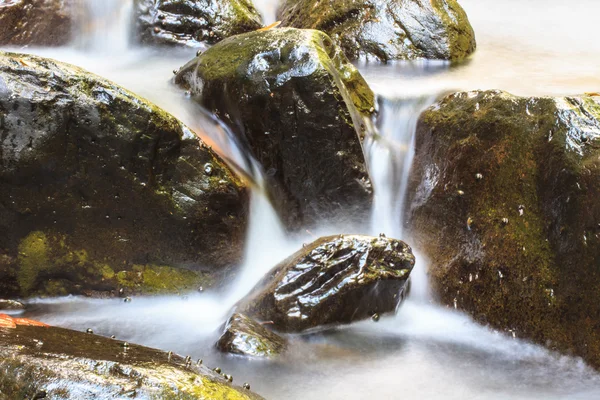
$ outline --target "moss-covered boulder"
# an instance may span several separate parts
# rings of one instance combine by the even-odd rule
[[[231,316],[227,322],[223,333],[217,342],[216,347],[222,352],[252,357],[267,358],[278,356],[286,350],[287,346],[287,341],[282,337],[272,332],[260,323],[245,315],[236,313]]]
[[[352,60],[360,59],[384,61],[422,59],[436,59],[456,61],[463,59],[473,52],[476,47],[475,36],[466,14],[456,0],[335,0],[331,1],[311,0],[284,0],[278,11],[278,18],[287,26],[322,30],[331,36],[342,48],[348,58]]]
[[[192,289],[208,282],[205,273],[220,272],[240,261],[246,227],[247,195],[245,187],[216,154],[181,123],[155,106],[111,83],[76,67],[37,57],[0,52],[0,292],[5,296],[80,293],[86,290],[112,290],[123,288],[144,292],[178,291]]]
[[[183,67],[176,77],[176,82],[191,92],[197,102],[211,111],[228,124],[241,143],[262,165],[271,197],[287,225],[291,227],[347,217],[352,221],[362,221],[369,211],[372,194],[361,143],[368,126],[364,119],[374,111],[374,95],[355,67],[350,64],[339,48],[323,32],[285,28],[254,32],[229,38],[219,43]]]
[[[0,2],[0,45],[21,46],[31,45],[42,46],[58,46],[66,44],[71,40],[71,30],[73,23],[71,7],[69,0],[9,0]]]
[[[432,285],[443,303],[468,312],[480,321],[556,349],[581,356],[595,366],[600,366],[600,97],[530,98],[512,96],[504,91],[454,93],[426,110],[421,117],[417,131],[415,163],[411,179],[412,193],[411,225],[419,244],[431,260],[430,273]]]
[[[342,235],[321,238],[306,246],[272,269],[254,289],[236,307],[236,312],[245,314],[259,321],[268,323],[269,327],[280,332],[298,332],[315,329],[321,329],[338,324],[346,324],[396,310],[404,296],[409,276],[415,262],[411,248],[402,241],[380,237],[353,235]]]
[[[231,385],[226,379],[204,366],[188,361],[182,357],[157,350],[85,333],[54,327],[26,326],[17,324],[12,328],[0,328],[0,399],[121,399],[126,398],[149,399],[191,399],[240,400],[262,399],[246,389]]]
[[[262,27],[262,18],[250,0],[134,0],[135,4],[137,38],[141,43],[168,45],[183,45],[193,47],[198,47],[208,44],[213,44],[229,36],[252,31]]]

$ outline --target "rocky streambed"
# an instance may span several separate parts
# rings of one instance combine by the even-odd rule
[[[10,47],[0,55],[0,313],[0,372],[0,395],[9,398],[261,398],[249,389],[272,398],[363,398],[374,390],[384,399],[393,396],[396,376],[406,376],[408,398],[453,398],[456,388],[447,382],[463,380],[473,398],[529,398],[541,391],[551,396],[596,396],[598,387],[597,285],[600,251],[598,224],[600,97],[594,91],[575,96],[520,97],[496,90],[442,94],[445,85],[423,94],[433,105],[419,108],[403,120],[403,101],[381,99],[381,82],[396,83],[371,75],[374,70],[406,80],[418,68],[417,76],[447,76],[469,69],[476,38],[464,10],[454,0],[340,3],[329,5],[290,0],[278,5],[281,23],[266,27],[252,2],[134,1],[104,6],[103,18],[126,21],[131,55],[68,50],[74,33],[102,37],[97,3],[21,0],[0,3],[0,43]],[[443,377],[433,386],[409,371],[416,362],[424,375]],[[113,59],[121,62],[128,75],[109,72]],[[515,390],[500,387],[519,377],[529,377]],[[118,81],[122,86],[74,65],[80,64]],[[402,142],[387,129],[408,130]],[[553,384],[558,375],[565,381],[561,390]],[[63,46],[62,50],[46,50],[38,46]]]

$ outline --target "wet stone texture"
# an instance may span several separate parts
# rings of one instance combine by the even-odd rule
[[[476,47],[475,36],[466,14],[456,0],[335,0],[331,1],[311,0],[284,0],[278,11],[278,19],[282,20],[283,25],[299,28],[308,28],[321,30],[331,36],[336,43],[340,45],[349,59],[377,60],[384,62],[395,60],[434,59],[457,61],[463,59],[472,53]]]
[[[382,237],[347,235],[322,238],[305,247],[277,266],[237,305],[236,312],[243,313],[256,319],[275,331],[284,332],[298,332],[329,327],[336,324],[346,324],[394,311],[403,299],[409,276],[415,261],[411,248],[402,241]]]
[[[285,28],[254,32],[229,38],[219,43],[183,67],[176,76],[176,83],[190,91],[196,101],[213,112],[229,126],[243,147],[247,148],[264,169],[267,189],[287,227],[308,226],[330,220],[337,222],[364,222],[373,196],[360,141],[369,130],[367,120],[374,109],[373,93],[355,67],[350,64],[339,48],[323,32]]]
[[[76,67],[37,57],[0,52],[0,292],[3,296],[60,295],[83,293],[87,290],[108,291],[124,288],[129,292],[157,293],[186,291],[209,285],[215,277],[240,260],[246,226],[247,191],[218,156],[181,123],[157,107],[111,83]],[[210,174],[204,173],[207,162],[213,167]]]
[[[31,45],[40,46],[59,46],[67,44],[71,39],[72,15],[71,8],[68,0],[7,0],[0,2],[0,45],[19,46]]]
[[[278,356],[286,350],[287,346],[287,340],[272,332],[258,322],[250,318],[245,315],[236,313],[231,316],[226,324],[224,332],[216,344],[216,347],[223,352],[253,357],[271,357]]]
[[[209,44],[213,44],[227,37],[259,29],[262,25],[262,18],[250,0],[135,0],[137,38],[141,43],[170,45],[183,45],[193,47],[198,47]]]
[[[430,274],[433,287],[444,303],[469,312],[479,321],[507,331],[514,336],[530,339],[558,350],[580,356],[596,367],[600,365],[600,97],[524,98],[497,91],[452,94],[424,112],[418,124],[415,161],[409,193],[413,193],[410,220],[416,239],[431,260]]]
[[[152,349],[94,335],[60,328],[16,325],[13,329],[0,327],[0,399],[89,399],[106,400],[132,398],[145,400],[180,399],[249,400],[262,398],[247,390],[230,384],[224,378],[206,367],[187,363],[183,357]]]

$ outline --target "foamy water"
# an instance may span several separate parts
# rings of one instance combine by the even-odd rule
[[[271,363],[220,355],[212,348],[231,306],[279,260],[302,247],[302,243],[328,233],[384,233],[410,241],[409,233],[402,230],[401,217],[408,173],[412,160],[412,145],[416,118],[421,109],[447,90],[504,89],[520,95],[561,95],[600,90],[600,42],[596,31],[600,2],[589,0],[565,2],[557,0],[461,0],[477,33],[478,51],[467,64],[451,68],[439,62],[399,63],[391,66],[363,65],[359,67],[376,92],[385,97],[381,104],[381,144],[365,144],[377,196],[371,226],[356,228],[325,226],[315,232],[304,232],[296,237],[287,238],[273,210],[258,189],[253,195],[246,258],[231,286],[219,292],[206,291],[186,298],[174,297],[134,298],[132,302],[70,298],[35,301],[28,313],[46,322],[81,330],[91,328],[98,333],[195,357],[234,375],[235,383],[250,381],[254,390],[270,399],[586,399],[600,398],[600,376],[577,358],[561,356],[536,345],[483,328],[461,313],[435,305],[427,290],[426,258],[417,252],[411,295],[395,316],[383,317],[379,323],[369,321],[301,339],[284,359]],[[157,104],[181,119],[234,164],[260,181],[260,173],[227,135],[228,130],[188,100],[182,92],[170,83],[174,71],[194,56],[194,50],[160,51],[131,47],[125,17],[131,9],[119,3],[87,0],[93,13],[84,37],[65,49],[20,49],[75,64],[110,79]],[[274,2],[262,0],[259,7],[268,24],[274,19]],[[98,16],[106,14],[114,17],[98,21]]]

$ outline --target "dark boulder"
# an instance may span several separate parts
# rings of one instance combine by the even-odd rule
[[[137,39],[143,43],[169,45],[181,45],[196,47],[215,43],[229,36],[252,31],[262,27],[261,17],[250,0],[135,0]]]
[[[0,299],[0,311],[17,311],[24,310],[25,308],[24,304],[18,301],[12,300],[8,300]]]
[[[245,389],[232,385],[205,366],[189,363],[182,357],[161,351],[85,333],[59,328],[21,325],[19,320],[10,327],[0,327],[0,398],[13,399],[115,399],[119,398],[162,399],[258,399],[262,398]]]
[[[327,2],[319,0],[284,0],[278,12],[278,18],[287,26],[322,30],[333,38],[336,43],[340,45],[349,59],[373,59],[385,62],[394,60],[429,59],[436,59],[457,61],[465,58],[475,50],[476,45],[474,33],[466,14],[456,0],[335,0]]]
[[[305,247],[275,267],[237,306],[236,311],[266,323],[276,331],[285,332],[296,332],[324,328],[336,324],[346,324],[389,312],[393,312],[403,299],[409,276],[415,261],[411,248],[403,242],[389,238],[352,235],[323,237]]]
[[[254,357],[271,357],[278,356],[286,350],[287,346],[287,341],[280,336],[270,331],[261,324],[245,315],[236,313],[231,316],[227,322],[223,333],[216,344],[216,347],[222,352]]]
[[[220,272],[240,261],[246,227],[247,195],[245,187],[216,154],[176,119],[148,102],[107,81],[73,66],[38,57],[0,52],[0,293],[6,296],[80,293],[85,290],[114,290],[124,288],[143,292],[184,291],[209,283],[209,277],[199,272]]]
[[[69,0],[9,0],[0,2],[0,45],[21,46],[31,45],[40,46],[59,46],[67,44],[72,38],[71,30],[73,23],[71,7]]]
[[[581,356],[596,367],[600,367],[600,193],[600,97],[530,98],[512,96],[504,91],[454,93],[426,110],[421,117],[417,131],[415,163],[412,174],[411,228],[420,246],[431,259],[430,274],[433,287],[443,303],[468,312],[479,321],[558,350]]]
[[[374,111],[374,95],[362,77],[327,35],[317,31],[285,28],[254,32],[229,38],[219,43],[183,67],[176,76],[176,83],[191,91],[196,101],[227,123],[241,143],[264,168],[267,188],[276,207],[289,228],[335,219],[339,222],[346,215],[351,222],[363,221],[369,211],[372,194],[361,143],[368,126],[364,119]]]

